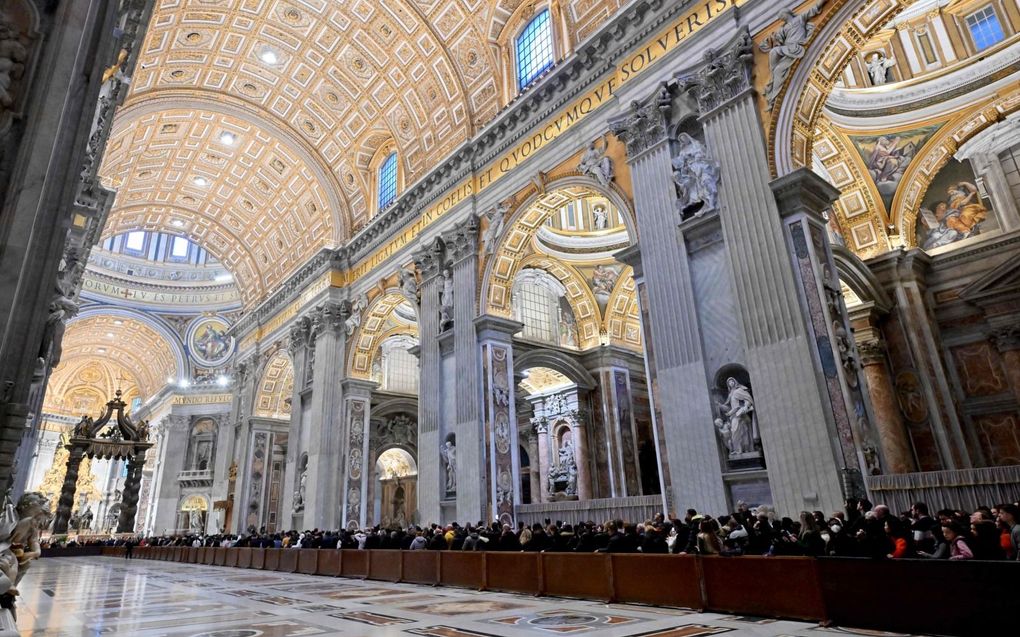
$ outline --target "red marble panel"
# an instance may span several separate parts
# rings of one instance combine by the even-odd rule
[[[978,430],[980,439],[986,458],[991,465],[1013,465],[1020,464],[1020,422],[1015,411],[1002,413],[983,415],[974,417],[974,422]]]
[[[951,351],[962,387],[963,393],[969,397],[993,396],[1008,391],[1008,387],[998,352],[994,350],[986,340],[976,343],[955,347]]]

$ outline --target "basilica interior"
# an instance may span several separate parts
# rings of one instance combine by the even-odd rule
[[[689,509],[714,515],[758,506],[795,519],[801,511],[840,511],[848,498],[865,498],[900,512],[923,500],[935,508],[971,509],[1020,496],[1020,0],[470,0],[333,2],[318,0],[5,0],[0,13],[0,471],[9,499],[41,492],[53,517],[43,536],[203,536],[499,522],[511,526],[680,517]]]

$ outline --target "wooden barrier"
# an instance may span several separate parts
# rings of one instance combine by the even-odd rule
[[[537,594],[543,594],[542,583],[542,553],[500,553],[485,553],[486,558],[485,581],[484,588],[493,590]]]
[[[263,567],[262,565],[263,570],[272,571],[280,570],[279,569],[281,553],[288,549],[266,548],[265,550],[265,557]]]
[[[698,609],[704,609],[704,601],[702,596],[700,560],[694,555],[630,555],[612,554],[611,571],[615,602],[640,603]]]
[[[785,557],[744,557],[547,553],[512,553],[488,552],[230,548],[210,547],[136,547],[133,555],[141,559],[224,565],[277,571],[505,591],[690,608],[745,615],[833,622],[837,625],[898,632],[985,636],[1001,632],[1004,613],[1017,604],[1017,564],[1004,562],[966,562]],[[63,553],[67,556],[84,554],[124,557],[125,547],[80,547],[85,550]]]
[[[296,572],[298,565],[298,556],[302,549],[277,549],[280,551],[279,556],[279,561],[276,570],[280,572],[292,573]]]
[[[323,549],[318,551],[316,574],[335,577],[340,575],[341,560],[343,551],[331,549]]]
[[[481,590],[485,587],[485,563],[486,553],[478,552],[460,552],[438,551],[440,562],[439,582],[443,585]]]
[[[985,636],[1009,633],[1008,624],[1020,597],[1020,564],[1007,562],[924,560],[875,560],[844,558],[818,559],[819,577],[828,619],[839,625],[918,634],[922,633]]]
[[[819,621],[827,619],[818,579],[817,562],[814,558],[800,557],[773,557],[747,556],[736,558],[713,556],[703,556],[701,561],[705,598],[705,607],[709,610],[756,616],[767,616]]]
[[[297,572],[311,575],[316,573],[317,569],[318,557],[320,549],[301,549],[298,554]]]
[[[402,574],[402,566],[401,551],[397,550],[373,550],[368,552],[370,558],[368,572],[368,579],[392,582],[396,582],[400,581]]]
[[[401,581],[418,584],[439,585],[440,558],[442,551],[415,550],[413,551],[402,551],[402,576]]]
[[[613,597],[613,581],[611,571],[611,554],[542,553],[541,557],[542,591],[549,595],[611,601]],[[650,574],[655,571],[645,571]]]
[[[363,579],[367,578],[369,574],[369,554],[373,551],[346,550],[348,551],[341,551],[340,575],[346,577],[355,577]]]

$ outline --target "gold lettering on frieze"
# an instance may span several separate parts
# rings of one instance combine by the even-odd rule
[[[236,292],[206,293],[188,293],[156,292],[136,287],[125,286],[86,277],[83,282],[83,289],[107,296],[128,299],[139,302],[166,305],[203,305],[227,303],[238,299]]]
[[[209,395],[204,395],[184,396],[178,395],[173,397],[172,404],[177,405],[195,405],[220,404],[231,403],[233,396],[230,394],[213,394]]]

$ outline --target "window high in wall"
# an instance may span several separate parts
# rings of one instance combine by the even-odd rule
[[[966,23],[974,42],[975,48],[980,51],[990,47],[1003,40],[1005,36],[997,15],[992,5],[988,5],[983,8],[967,16]]]
[[[381,164],[378,171],[378,183],[377,187],[378,195],[378,210],[381,211],[385,209],[395,201],[397,197],[398,174],[397,153],[391,153]]]
[[[516,39],[516,59],[518,87],[521,91],[526,88],[554,64],[554,54],[552,24],[550,11],[547,9],[542,11],[527,24]]]

